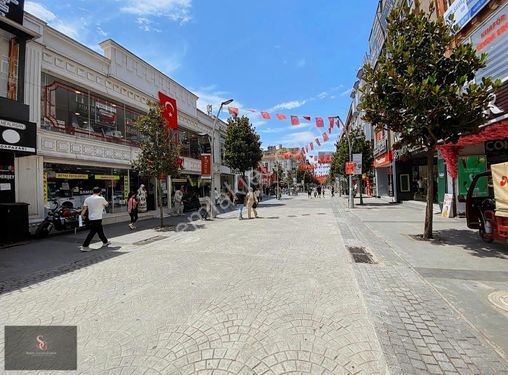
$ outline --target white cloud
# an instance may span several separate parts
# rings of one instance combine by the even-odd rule
[[[309,143],[316,138],[316,137],[313,132],[309,131],[305,131],[303,132],[297,132],[290,134],[281,140],[275,143],[280,144],[282,144],[287,145],[292,147],[296,145],[302,147],[299,145]]]
[[[51,27],[52,27],[57,30],[69,37],[73,39],[78,40],[80,39],[80,30],[83,28],[80,26],[76,26],[76,23],[72,22],[67,22],[62,20],[58,20],[54,23],[49,23]]]
[[[108,33],[103,30],[100,26],[97,26],[97,30],[98,34],[104,37],[107,37],[108,35]]]
[[[44,6],[41,4],[34,2],[30,1],[26,1],[28,2],[25,2],[24,10],[42,20],[48,23],[52,22],[56,19],[56,15]]]
[[[302,58],[303,59],[301,59],[298,61],[296,66],[299,68],[302,68],[306,66],[306,60]]]
[[[119,9],[123,12],[141,16],[163,16],[182,24],[191,20],[191,16],[190,12],[192,5],[192,0],[155,0],[157,1],[149,0],[126,0],[125,5]]]
[[[352,90],[352,88],[350,88],[340,93],[340,96],[349,96],[351,94]]]
[[[207,105],[211,104],[213,106],[213,110],[214,116],[219,108],[221,103],[231,98],[227,96],[227,92],[215,90],[216,85],[209,85],[209,86],[201,88],[197,90],[192,90],[199,98],[197,104],[198,108],[206,113]],[[228,106],[239,108],[242,116],[245,113],[241,110],[242,106],[240,102],[234,101]],[[223,108],[224,113],[228,113],[227,107]]]
[[[297,108],[302,106],[308,101],[306,100],[294,100],[292,101],[286,102],[278,104],[271,108],[269,111],[284,110],[289,110]]]
[[[143,17],[139,17],[135,20],[138,25],[139,29],[140,29],[146,32],[158,32],[158,33],[162,32],[162,30],[158,28],[153,26],[154,24],[152,21],[147,18]]]

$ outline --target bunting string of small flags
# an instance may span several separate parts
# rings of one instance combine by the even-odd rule
[[[289,115],[291,126],[297,126],[301,125],[300,117],[307,122],[312,122],[312,117],[307,115],[302,116],[296,115]],[[332,130],[335,126],[338,130],[340,127],[340,122],[337,116],[327,116],[329,133],[331,133],[331,128]],[[263,111],[259,111],[255,109],[247,109],[248,112],[255,113],[259,113],[262,118],[266,120],[271,120],[273,115],[269,112]],[[315,126],[318,128],[322,128],[326,125],[323,117],[315,117]],[[237,107],[233,107],[229,106],[228,109],[229,113],[233,116],[238,116],[240,113],[240,109]],[[275,113],[275,118],[280,121],[286,121],[288,117],[286,114],[279,113]]]

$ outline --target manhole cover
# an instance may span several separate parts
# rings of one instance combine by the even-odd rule
[[[355,263],[362,263],[373,264],[375,263],[373,259],[371,254],[366,251],[365,248],[361,247],[356,247],[348,246],[347,248],[348,250],[351,254]]]
[[[163,239],[168,238],[165,236],[154,236],[140,241],[134,242],[133,245],[137,245],[140,246],[152,243]]]
[[[497,307],[505,311],[508,311],[508,291],[498,291],[491,293],[488,297],[489,301]]]

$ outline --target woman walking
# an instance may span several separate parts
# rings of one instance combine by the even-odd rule
[[[129,195],[128,203],[127,204],[128,210],[131,220],[129,224],[130,229],[134,229],[136,228],[134,224],[135,224],[138,219],[138,205],[139,203],[135,192],[131,192]]]
[[[258,216],[256,209],[258,201],[254,193],[253,188],[249,188],[248,193],[246,197],[246,205],[248,212],[248,218],[252,220],[252,212],[253,212],[256,219]]]

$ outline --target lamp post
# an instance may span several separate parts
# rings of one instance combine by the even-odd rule
[[[215,134],[216,124],[220,115],[220,113],[224,105],[228,105],[233,102],[233,99],[228,99],[230,100],[223,101],[220,105],[219,109],[215,118],[213,124],[211,139],[211,156],[212,162],[210,174],[211,181],[210,182],[210,217],[212,220],[215,216],[214,207],[215,203],[214,190],[214,179],[215,157]]]
[[[350,162],[352,162],[352,150],[350,136],[350,129],[345,127],[345,125],[341,119],[340,116],[335,116],[346,130],[346,137],[348,144],[349,163]],[[349,182],[349,186],[348,207],[350,208],[354,208],[354,200],[352,192],[353,191],[352,178],[352,174],[349,174],[348,180]]]

